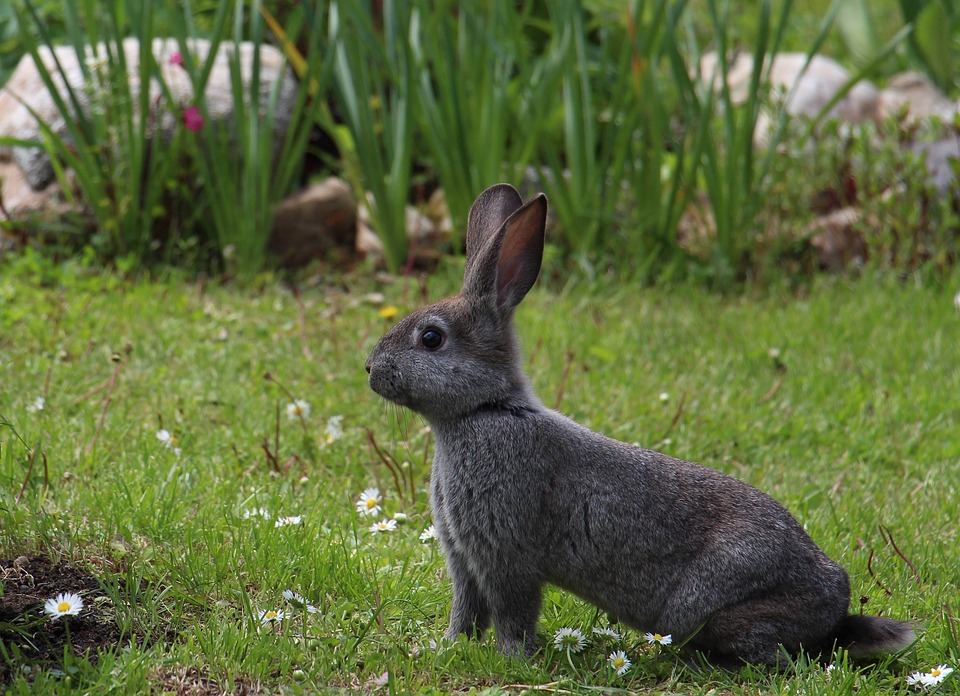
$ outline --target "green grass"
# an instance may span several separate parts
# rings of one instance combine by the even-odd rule
[[[634,665],[623,678],[605,666],[611,647],[595,644],[570,657],[549,646],[554,631],[566,626],[590,630],[596,610],[560,591],[548,591],[539,630],[542,650],[528,662],[499,657],[490,642],[433,646],[445,628],[451,592],[438,548],[417,539],[429,522],[427,496],[429,435],[422,422],[388,407],[366,388],[363,361],[388,323],[366,295],[377,291],[402,313],[422,303],[418,284],[351,278],[302,288],[301,302],[270,278],[249,289],[184,281],[132,281],[74,271],[54,273],[23,261],[0,267],[0,414],[10,423],[0,427],[0,559],[39,553],[72,562],[101,578],[111,601],[89,607],[119,624],[124,637],[94,663],[81,657],[69,687],[94,693],[159,693],[179,668],[192,667],[227,690],[258,685],[267,692],[301,693],[340,687],[354,690],[387,671],[389,692],[445,692],[498,687],[513,692],[540,684],[547,691],[584,692],[592,688],[691,693],[843,693],[906,692],[905,674],[942,663],[959,666],[958,621],[960,410],[960,317],[949,291],[878,279],[818,281],[803,297],[778,291],[728,298],[687,288],[588,294],[535,289],[518,315],[531,379],[544,399],[590,427],[731,473],[776,496],[802,521],[817,542],[850,571],[854,598],[868,597],[865,611],[921,620],[927,630],[907,654],[828,679],[820,667],[799,665],[794,673],[696,674],[680,668],[669,650],[653,650],[629,630],[621,643]],[[386,492],[385,512],[409,515],[393,534],[371,534],[353,505],[369,485]],[[317,614],[297,613],[278,627],[260,628],[257,611],[284,607],[282,590],[293,589],[321,610]],[[49,665],[11,687],[14,693],[55,693],[66,685]],[[391,473],[369,446],[367,431],[413,481],[400,495]],[[276,528],[271,521],[242,515],[259,506],[277,515],[303,515],[302,524]],[[455,268],[430,279],[431,299],[456,288]],[[343,415],[344,436],[327,444],[323,428],[333,415]],[[293,396],[312,405],[303,423],[283,413]],[[180,457],[155,437],[161,425],[177,436]],[[955,674],[938,693],[960,693]],[[46,456],[35,458],[31,476],[26,446]],[[882,536],[883,527],[917,574]],[[43,411],[27,410],[39,395],[46,399]]]

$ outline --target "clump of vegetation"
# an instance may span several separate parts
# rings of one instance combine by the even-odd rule
[[[42,0],[19,0],[3,10],[19,29],[1,53],[9,57],[61,42],[79,46],[103,41],[110,48],[104,65],[87,76],[108,86],[95,113],[76,116],[71,94],[58,101],[69,125],[67,134],[45,132],[42,144],[53,156],[62,183],[83,209],[79,233],[65,237],[69,250],[89,246],[98,257],[124,268],[171,262],[199,270],[224,269],[250,276],[270,265],[265,251],[277,202],[303,182],[306,156],[320,155],[321,170],[347,178],[383,241],[386,264],[395,271],[409,267],[405,208],[438,187],[444,191],[455,231],[463,229],[470,202],[479,190],[501,179],[547,191],[556,218],[552,242],[590,278],[612,272],[649,281],[693,275],[721,286],[782,271],[783,254],[769,251],[798,244],[797,237],[780,237],[778,230],[810,217],[814,179],[834,188],[845,186],[846,169],[818,169],[843,143],[788,120],[771,102],[764,59],[786,49],[811,55],[826,47],[845,52],[863,71],[937,65],[939,82],[947,87],[949,63],[931,58],[944,50],[931,13],[904,2],[903,13],[853,12],[835,3],[804,8],[765,0],[755,9],[717,0],[694,6],[682,0],[637,0],[618,7],[599,3],[511,3],[488,8],[457,0],[372,4],[359,0],[296,3],[278,8],[225,2],[213,6],[74,3],[63,10],[62,21],[49,21],[54,10]],[[235,119],[220,125],[210,119],[202,98],[196,104],[146,103],[127,86],[118,43],[129,34],[147,42],[155,36],[173,36],[182,45],[183,67],[198,90],[208,77],[209,64],[192,60],[186,44],[191,37],[275,44],[285,53],[300,82],[291,127],[279,150],[271,142],[276,94],[265,109],[249,108],[233,60]],[[938,268],[953,261],[957,226],[950,209],[938,204],[916,177],[901,207],[900,240],[935,228],[948,249],[892,255],[881,246],[870,260],[908,270],[932,261]],[[710,90],[695,70],[703,51],[718,51],[721,85],[730,67],[727,56],[744,49],[755,59],[746,102],[737,103],[726,89]],[[151,138],[151,122],[172,109],[184,125],[168,143]],[[772,110],[774,127],[763,147],[753,137],[762,110]],[[145,50],[139,63],[140,81],[158,80],[157,66]],[[870,184],[858,184],[863,206],[877,206]],[[905,20],[915,22],[915,32],[897,31]],[[57,74],[44,70],[48,85]]]

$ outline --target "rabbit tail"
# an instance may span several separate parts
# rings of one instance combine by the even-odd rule
[[[899,652],[913,643],[916,639],[916,632],[913,623],[877,616],[847,615],[839,624],[835,632],[835,639],[837,647],[846,648],[852,658],[867,658],[879,655]]]

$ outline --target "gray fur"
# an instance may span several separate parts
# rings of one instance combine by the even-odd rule
[[[848,617],[850,589],[847,573],[820,550],[791,515],[772,498],[745,483],[708,468],[614,440],[591,431],[541,404],[524,376],[512,323],[513,310],[535,281],[542,255],[547,201],[542,194],[523,205],[513,187],[501,184],[482,193],[470,214],[464,287],[459,296],[439,301],[404,318],[380,340],[366,363],[371,388],[383,397],[419,412],[430,422],[436,441],[431,484],[433,517],[453,585],[453,604],[447,637],[478,636],[493,622],[499,648],[504,654],[533,653],[543,585],[551,583],[584,598],[638,630],[670,634],[722,664],[777,664],[782,652],[830,653],[836,643],[862,654],[902,649],[915,639],[911,624],[873,617]],[[427,328],[441,332],[444,341],[432,351],[420,342]]]

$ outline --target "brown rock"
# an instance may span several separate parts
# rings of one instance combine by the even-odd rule
[[[279,205],[268,248],[286,268],[302,266],[335,250],[349,250],[353,247],[357,229],[357,204],[348,185],[340,178],[329,178],[289,197]]]
[[[841,271],[852,262],[859,263],[865,262],[868,254],[865,241],[855,227],[860,218],[860,211],[853,207],[844,207],[822,216],[811,223],[805,230],[805,235],[809,238],[811,246],[817,251],[818,259],[821,266],[833,272]]]

